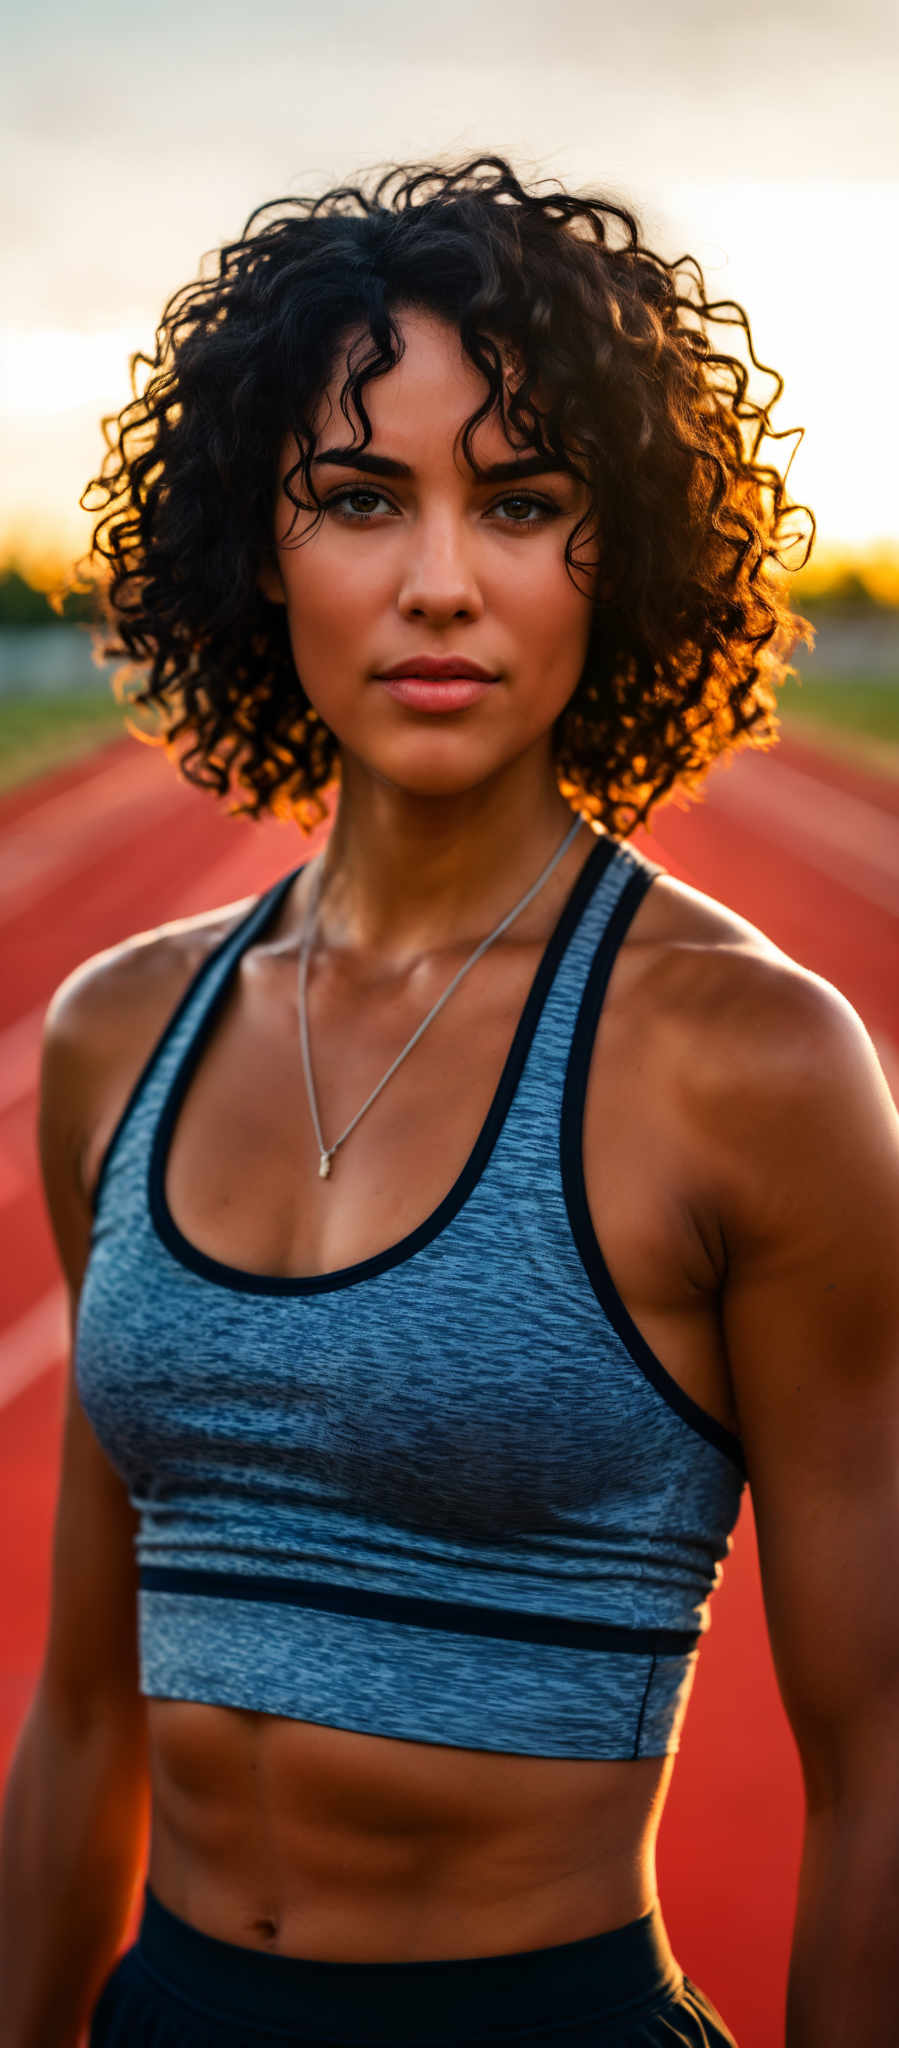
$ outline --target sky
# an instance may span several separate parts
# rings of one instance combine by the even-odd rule
[[[201,257],[238,233],[252,207],[286,193],[312,192],[378,164],[502,151],[524,172],[625,201],[639,214],[646,242],[669,260],[689,250],[703,264],[710,298],[738,298],[749,310],[758,354],[787,380],[775,425],[806,428],[789,483],[817,514],[821,550],[899,549],[899,412],[893,395],[899,283],[894,255],[899,204],[899,36],[893,0],[858,0],[829,12],[825,0],[729,5],[726,0],[630,0],[614,9],[600,0],[460,0],[440,13],[420,0],[333,0],[312,10],[301,0],[210,5],[162,0],[140,13],[108,0],[85,0],[76,15],[59,0],[41,0],[6,33],[0,172],[0,551],[34,567],[49,553],[70,557],[85,546],[90,526],[77,498],[103,453],[98,418],[125,402],[129,354],[149,343],[165,298],[197,273]]]

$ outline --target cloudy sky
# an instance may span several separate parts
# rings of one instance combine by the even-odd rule
[[[423,0],[292,0],[198,6],[196,0],[156,0],[152,9],[126,11],[118,0],[84,0],[78,13],[56,0],[37,0],[33,12],[7,30],[0,258],[0,424],[6,451],[0,475],[0,545],[34,561],[46,548],[77,550],[88,530],[76,498],[101,453],[97,419],[126,397],[128,354],[149,340],[165,297],[196,272],[201,255],[236,234],[253,205],[287,192],[309,192],[374,164],[502,150],[522,169],[626,200],[641,216],[646,240],[668,258],[691,250],[704,266],[711,295],[747,304],[759,353],[787,378],[777,424],[807,428],[790,482],[817,510],[823,547],[899,541],[899,412],[892,392],[899,297],[895,256],[899,185],[899,37],[893,0],[856,0],[829,14],[824,0],[742,6],[702,1],[630,0],[614,9],[600,0],[460,0],[440,14]]]

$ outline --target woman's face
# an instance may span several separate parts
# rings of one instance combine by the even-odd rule
[[[495,416],[479,425],[473,445],[478,462],[500,473],[476,478],[457,446],[457,434],[484,399],[484,381],[464,354],[457,329],[426,313],[410,310],[397,317],[406,347],[399,364],[365,388],[372,433],[367,449],[351,455],[352,432],[338,405],[345,372],[343,357],[316,414],[317,449],[312,474],[325,513],[318,527],[280,491],[275,525],[276,566],[262,578],[266,594],[286,604],[294,661],[305,692],[338,741],[343,759],[354,758],[380,780],[416,795],[454,795],[472,789],[534,752],[551,774],[551,731],[583,672],[591,620],[592,570],[569,575],[565,560],[566,540],[589,505],[588,489],[569,473],[540,470],[532,452],[514,448]],[[417,663],[476,664],[483,678],[422,678]],[[292,441],[283,450],[281,478],[297,459]]]

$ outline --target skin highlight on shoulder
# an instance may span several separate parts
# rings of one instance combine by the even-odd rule
[[[656,1106],[656,1124],[679,1132],[679,1150],[692,1185],[703,1187],[732,1248],[755,1233],[771,1210],[771,1178],[787,1128],[808,1133],[826,1116],[828,1090],[839,1082],[852,1091],[854,1073],[876,1059],[864,1026],[849,1002],[832,985],[798,963],[746,919],[688,885],[663,875],[649,892],[620,958],[617,1002],[614,975],[600,1031],[621,1033],[621,1054],[640,1064],[642,1083]]]
[[[55,991],[45,1018],[42,1064],[41,1148],[46,1168],[62,1163],[88,1206],[105,1145],[135,1081],[189,983],[208,956],[250,908],[252,898],[212,912],[177,920],[133,936],[85,960]]]
[[[222,909],[172,921],[134,935],[84,960],[56,989],[46,1012],[45,1042],[83,1051],[89,1056],[96,1033],[127,1018],[131,1021],[153,1008],[156,998],[165,1005],[180,982],[184,984],[251,906],[252,898]]]
[[[653,1080],[654,1100],[672,1103],[715,1201],[730,1264],[753,1257],[760,1246],[792,1245],[812,1208],[843,1130],[864,1131],[880,1110],[885,1138],[894,1121],[889,1091],[866,1027],[849,1001],[837,988],[780,950],[764,934],[724,908],[675,883],[676,899],[690,898],[683,925],[677,921],[668,942],[657,943],[643,982],[641,1007],[658,1061]]]

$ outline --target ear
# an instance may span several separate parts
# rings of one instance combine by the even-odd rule
[[[279,567],[274,559],[266,558],[260,567],[257,576],[257,586],[264,597],[272,603],[282,605],[287,602]]]

